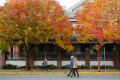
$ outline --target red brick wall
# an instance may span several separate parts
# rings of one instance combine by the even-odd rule
[[[6,62],[5,56],[4,52],[3,54],[2,52],[2,66],[5,65],[5,60]]]
[[[115,50],[113,50],[113,55],[112,53],[113,61],[113,65],[115,66],[119,66],[119,55],[117,51]]]
[[[59,47],[57,50],[57,67],[60,68],[61,68],[62,64],[62,55],[61,51],[62,51]]]

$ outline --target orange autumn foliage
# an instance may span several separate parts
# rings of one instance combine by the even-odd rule
[[[76,34],[77,32],[80,36],[78,40],[79,41],[83,40],[83,41],[87,42],[85,41],[89,41],[93,39],[94,39],[99,42],[101,43],[104,42],[111,42],[120,41],[120,7],[119,3],[120,5],[120,0],[94,0],[94,2],[90,2],[84,3],[84,9],[80,11],[77,12],[76,17],[78,21],[78,25],[79,23],[80,25],[76,30]]]
[[[3,35],[1,36],[5,36],[12,42],[15,43],[15,41],[16,41],[21,44],[25,43],[23,42],[37,44],[45,42],[47,42],[50,40],[54,40],[58,46],[62,47],[65,49],[67,49],[68,48],[63,46],[66,46],[66,42],[68,47],[68,42],[71,47],[70,42],[70,40],[69,40],[72,34],[72,28],[70,23],[68,19],[64,14],[64,10],[62,8],[59,4],[59,3],[54,0],[8,0],[6,4],[4,5],[2,10],[0,12],[0,33]],[[57,40],[61,41],[61,43],[60,44]],[[4,41],[5,40],[7,39],[4,37]],[[64,37],[62,40],[61,37]]]

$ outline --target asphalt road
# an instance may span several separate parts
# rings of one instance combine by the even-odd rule
[[[80,77],[79,78],[75,77],[68,77],[64,75],[0,75],[0,80],[120,80],[120,75],[80,75]]]

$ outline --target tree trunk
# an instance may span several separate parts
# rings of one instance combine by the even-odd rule
[[[118,50],[120,49],[117,49],[116,44],[113,49],[112,55],[113,59],[113,65],[115,66],[119,66],[119,51]]]
[[[30,70],[29,63],[29,55],[28,46],[27,48],[26,44],[22,45],[24,46],[24,50],[26,57],[26,68],[25,66],[26,70]]]
[[[101,48],[99,48],[98,51],[98,72],[102,71],[100,69],[100,56],[101,58],[100,54]]]
[[[26,70],[30,70],[29,59],[29,53],[27,53],[26,56]]]
[[[13,46],[9,49],[11,49],[10,52],[11,50],[10,54],[11,52],[10,56],[11,54],[11,59],[13,59]]]
[[[62,57],[61,48],[58,47],[57,51],[58,49],[57,56],[57,67],[60,68],[61,68],[62,64],[62,58],[61,60]]]
[[[90,53],[88,49],[86,49],[85,52],[85,66],[89,67],[90,69]]]

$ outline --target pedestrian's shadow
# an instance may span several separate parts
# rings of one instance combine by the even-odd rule
[[[67,77],[67,80],[80,80],[80,78],[76,77]]]

